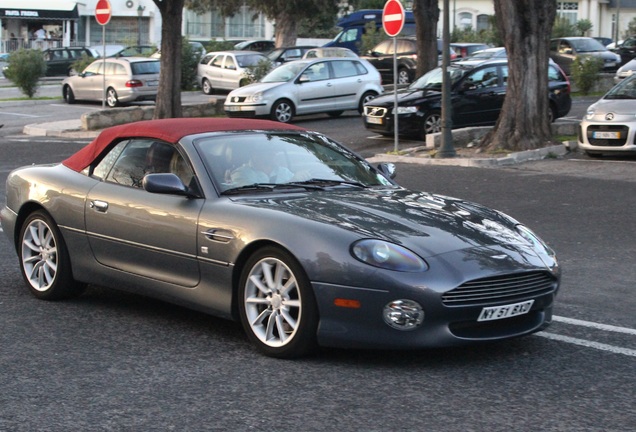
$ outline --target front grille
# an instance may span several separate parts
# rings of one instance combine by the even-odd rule
[[[488,304],[513,300],[549,294],[555,291],[557,287],[556,279],[546,272],[531,272],[533,273],[512,274],[469,281],[454,289],[442,295],[442,302],[448,306],[464,306]]]
[[[364,109],[365,112],[365,116],[372,117],[383,117],[385,116],[387,112],[387,108],[381,107],[365,106]]]
[[[591,145],[597,146],[616,147],[625,145],[629,131],[629,127],[625,125],[589,125],[586,132],[588,141]],[[594,138],[593,136],[596,131],[620,132],[620,139],[606,139]]]

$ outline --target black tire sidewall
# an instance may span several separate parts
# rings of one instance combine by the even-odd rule
[[[306,273],[296,259],[286,251],[274,246],[267,246],[260,249],[248,258],[242,270],[239,282],[237,301],[241,323],[249,339],[258,350],[268,356],[279,358],[297,358],[313,352],[317,348],[318,309],[312,288]],[[248,276],[257,262],[267,258],[275,258],[285,263],[294,275],[301,297],[301,316],[298,329],[292,340],[282,347],[271,347],[265,344],[254,334],[248,321],[245,309],[245,290]]]

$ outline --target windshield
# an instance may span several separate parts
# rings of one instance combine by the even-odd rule
[[[443,77],[442,68],[437,68],[430,71],[412,83],[409,87],[410,90],[424,90],[429,89],[441,91],[442,87],[442,79]],[[456,66],[447,68],[451,79],[451,86],[459,80],[473,68],[467,68]]]
[[[583,39],[573,39],[569,41],[578,53],[584,52],[588,52],[607,51],[607,50],[601,43],[594,39],[590,38],[585,38]]]
[[[266,84],[268,82],[287,82],[295,78],[306,66],[306,62],[291,62],[278,67],[273,70],[260,80]]]
[[[311,132],[267,132],[256,131],[221,134],[195,140],[195,146],[201,156],[212,179],[221,193],[235,193],[242,191],[292,190],[324,190],[328,188],[392,186],[392,182],[375,170],[365,161],[325,136]]]
[[[635,82],[636,74],[631,77],[627,78],[618,84],[614,87],[605,95],[603,99],[636,99],[636,80]]]

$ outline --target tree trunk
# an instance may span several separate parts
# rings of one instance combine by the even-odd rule
[[[169,118],[177,118],[182,116],[181,95],[181,71],[182,41],[181,32],[183,9],[185,0],[152,0],[160,10],[162,22],[161,41],[161,70],[157,97],[154,114],[154,119]]]
[[[275,29],[275,46],[278,47],[292,46],[296,45],[297,35],[297,18],[282,10],[276,17],[275,22],[276,22]]]
[[[500,116],[493,130],[481,142],[490,150],[506,150],[517,151],[540,148],[552,141],[551,126],[549,120],[548,73],[550,33],[556,16],[556,0],[494,0],[496,20],[507,51],[509,72],[506,95]]]
[[[439,20],[440,10],[438,4],[438,0],[415,0],[413,3],[413,11],[416,24],[417,46],[417,63],[416,78],[433,69],[438,66],[437,33],[437,24]]]

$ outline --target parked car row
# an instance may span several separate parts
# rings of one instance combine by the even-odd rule
[[[448,69],[451,81],[452,127],[481,126],[494,124],[499,116],[506,94],[508,71],[507,59],[497,59],[484,61],[452,63]],[[442,68],[437,68],[422,76],[407,88],[398,91],[398,101],[397,114],[399,118],[400,133],[424,139],[427,134],[441,132],[442,84],[443,73]],[[364,113],[364,124],[367,129],[383,135],[392,135],[394,130],[394,94],[378,97],[365,104]],[[549,113],[551,121],[567,114],[571,107],[570,84],[568,79],[559,67],[551,63],[548,67],[550,108]]]

